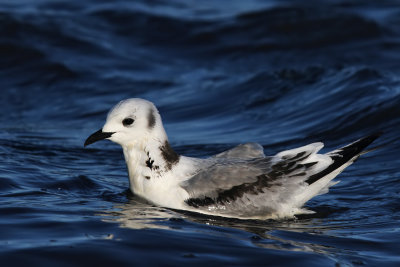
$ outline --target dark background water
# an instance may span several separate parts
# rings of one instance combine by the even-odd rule
[[[170,265],[203,264],[216,265],[391,266],[400,265],[400,169],[400,3],[396,1],[255,1],[223,1],[167,0],[141,1],[1,0],[0,5],[0,157],[0,261],[2,266],[27,265],[149,264]],[[103,125],[108,110],[121,99],[139,97],[151,100],[159,107],[172,145],[182,154],[201,157],[214,154],[237,144],[252,141],[261,142],[267,155],[315,141],[325,141],[326,151],[378,130],[386,132],[376,144],[387,146],[363,157],[339,176],[341,183],[332,188],[329,194],[316,197],[307,204],[316,214],[283,221],[244,221],[209,217],[169,210],[149,205],[127,192],[128,180],[121,150],[117,145],[105,141],[83,150],[84,139]]]

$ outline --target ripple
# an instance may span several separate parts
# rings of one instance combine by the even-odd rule
[[[286,265],[328,266],[379,265],[398,265],[400,208],[399,203],[399,129],[400,107],[398,4],[390,0],[378,4],[371,1],[322,1],[313,4],[293,1],[231,1],[229,5],[205,1],[116,1],[111,4],[94,1],[8,1],[0,4],[0,82],[2,90],[0,101],[0,207],[1,242],[0,262],[10,265],[88,265],[194,265]],[[268,154],[322,140],[328,150],[353,141],[369,133],[382,130],[386,132],[376,144],[383,147],[364,156],[340,175],[341,183],[307,203],[307,208],[316,212],[292,220],[266,221],[229,219],[202,215],[157,207],[131,194],[123,154],[117,145],[104,142],[83,150],[85,137],[102,127],[109,108],[123,98],[142,97],[157,103],[171,143],[180,154],[205,158],[243,142],[260,142]]]

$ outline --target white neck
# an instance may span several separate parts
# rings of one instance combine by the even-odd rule
[[[167,138],[163,139],[149,137],[149,139],[143,140],[141,142],[135,141],[123,146],[123,150],[129,174],[131,190],[138,194],[145,193],[146,187],[155,180],[160,179],[163,177],[169,177],[164,174],[172,171],[172,170],[179,161],[180,156],[173,151],[168,142]]]

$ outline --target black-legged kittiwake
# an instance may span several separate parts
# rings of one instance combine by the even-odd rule
[[[360,156],[365,153],[364,149],[378,137],[380,133],[370,135],[345,146],[325,154],[316,153],[324,146],[320,142],[281,152],[273,156],[265,156],[262,145],[255,143],[246,143],[208,158],[197,158],[181,156],[171,148],[158,111],[154,104],[143,99],[134,98],[120,101],[109,113],[103,128],[91,135],[85,142],[86,146],[102,139],[108,139],[122,146],[129,174],[130,188],[132,192],[157,205],[168,208],[192,211],[212,215],[249,219],[267,219],[286,218],[309,211],[301,207],[314,196],[327,192],[328,188],[337,183],[332,181],[335,177]]]

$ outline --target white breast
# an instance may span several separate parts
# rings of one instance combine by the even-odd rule
[[[146,199],[154,204],[170,208],[179,209],[185,209],[185,205],[184,201],[189,198],[189,194],[180,185],[181,182],[191,177],[195,171],[197,164],[193,163],[191,158],[181,157],[177,165],[167,172],[163,165],[162,160],[155,155],[151,157],[155,160],[154,164],[157,164],[158,169],[151,169],[147,166],[148,154],[140,145],[130,146],[131,147],[124,148],[124,154],[128,169],[130,185],[130,188],[133,193]]]

